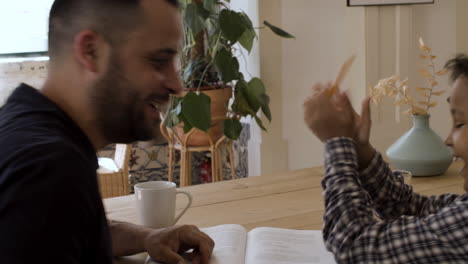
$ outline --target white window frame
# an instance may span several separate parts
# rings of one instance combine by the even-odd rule
[[[48,18],[50,9],[54,0],[15,0],[1,6],[0,11],[0,33],[2,37],[0,41],[0,56],[34,53],[43,53],[47,52]]]

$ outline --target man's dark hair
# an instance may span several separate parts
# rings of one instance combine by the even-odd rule
[[[125,41],[125,37],[127,33],[139,25],[142,21],[143,11],[140,5],[141,0],[55,0],[50,11],[49,20],[49,33],[48,38],[49,54],[51,62],[57,57],[59,57],[66,47],[71,47],[65,43],[72,43],[75,34],[82,30],[87,29],[95,31],[101,35],[109,42],[114,45]],[[164,0],[174,6],[178,8],[178,0]]]
[[[452,82],[453,82],[459,77],[462,75],[466,77],[468,77],[468,57],[464,54],[458,54],[455,58],[451,59],[445,64],[445,68],[449,69],[451,71],[451,75],[450,77]]]

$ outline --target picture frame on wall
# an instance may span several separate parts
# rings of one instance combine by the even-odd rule
[[[371,6],[392,5],[399,5],[418,4],[434,4],[434,0],[347,0],[347,6]]]

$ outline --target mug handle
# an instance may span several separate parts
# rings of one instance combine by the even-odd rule
[[[193,197],[192,197],[190,193],[188,192],[178,190],[176,191],[176,195],[179,194],[185,194],[188,198],[188,202],[186,206],[182,212],[175,218],[173,225],[175,225],[182,216],[189,208],[191,206]]]

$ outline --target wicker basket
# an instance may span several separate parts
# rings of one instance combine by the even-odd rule
[[[103,168],[98,169],[97,173],[100,191],[102,198],[107,198],[128,195],[130,194],[129,179],[129,163],[132,146],[131,144],[116,144],[115,149],[115,154],[113,162],[115,162],[115,170],[108,171],[101,169]]]

